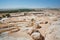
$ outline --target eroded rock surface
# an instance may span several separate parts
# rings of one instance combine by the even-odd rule
[[[53,23],[52,24],[48,29],[47,28],[45,40],[60,40],[60,21],[58,21]]]
[[[60,40],[60,19],[58,20],[59,15],[57,18],[57,15],[53,14],[52,11],[45,11],[43,12],[26,12],[27,15],[19,16],[19,13],[18,16],[15,12],[15,14],[11,14],[13,15],[9,18],[3,18],[3,20],[0,20],[1,24],[0,25],[0,40]],[[23,13],[24,13],[24,12],[23,11]]]

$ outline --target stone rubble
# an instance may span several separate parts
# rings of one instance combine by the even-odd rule
[[[0,29],[0,40],[60,40],[60,29],[59,28],[60,28],[60,23],[59,23],[60,21],[58,20],[58,17],[54,15],[54,16],[51,16],[52,14],[50,14],[50,16],[48,16],[49,14],[47,14],[48,12],[46,12],[46,14],[42,14],[43,16],[38,16],[38,15],[40,15],[39,13],[37,16],[36,14],[33,14],[29,16],[26,15],[26,16],[11,17],[11,18],[7,18],[6,20],[4,19],[4,20],[0,20],[0,22],[2,22],[2,24],[0,26],[1,29]],[[32,12],[29,12],[29,13],[32,13]],[[6,30],[4,30],[5,28]],[[35,12],[34,13],[35,13]],[[47,14],[47,15],[46,14]],[[13,16],[13,15],[12,15]],[[11,26],[10,26],[11,25]],[[1,30],[2,29],[2,30]]]

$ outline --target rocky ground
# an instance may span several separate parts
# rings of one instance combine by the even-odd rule
[[[56,11],[56,13],[55,13],[55,11],[45,11],[44,14],[41,15],[41,14],[39,14],[37,15],[37,14],[32,14],[28,16],[28,15],[25,15],[26,16],[10,17],[10,18],[4,18],[2,20],[0,20],[1,24],[0,24],[0,40],[60,40],[60,15],[56,14],[56,13],[60,13],[60,12]],[[55,14],[53,14],[54,12]],[[46,13],[45,13],[46,12]]]

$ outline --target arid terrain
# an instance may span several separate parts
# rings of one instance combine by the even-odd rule
[[[37,11],[23,12],[19,12],[9,13],[9,14],[8,18],[7,16],[6,14],[8,13],[0,13],[0,35],[0,40],[60,40],[60,8],[59,10],[45,9],[39,10],[41,9],[34,9]],[[1,18],[2,17],[3,15],[3,18]],[[6,16],[4,16],[5,14]]]

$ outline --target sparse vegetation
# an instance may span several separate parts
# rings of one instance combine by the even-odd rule
[[[7,17],[10,17],[10,14],[6,14]]]
[[[7,16],[3,15],[1,16],[4,18]]]
[[[17,9],[13,10],[8,10],[4,11],[6,10],[0,11],[0,13],[12,13],[21,12],[25,12],[36,11],[33,9]]]
[[[0,17],[0,21],[2,18],[3,17]]]

